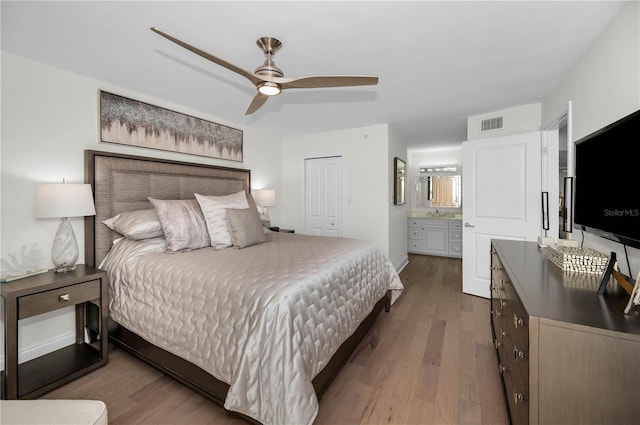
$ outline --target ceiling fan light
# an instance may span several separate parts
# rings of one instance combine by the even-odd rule
[[[272,96],[280,94],[281,90],[279,85],[277,83],[269,82],[265,82],[258,85],[258,91],[262,94],[269,96]]]

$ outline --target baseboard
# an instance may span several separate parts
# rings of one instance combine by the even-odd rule
[[[409,262],[408,257],[408,255],[401,259],[401,260],[399,264],[395,266],[396,271],[399,273],[404,269]]]
[[[58,337],[30,347],[26,348],[18,352],[18,363],[20,364],[57,350],[76,343],[76,338],[75,331]],[[5,357],[3,353],[0,357],[0,370],[5,370]]]

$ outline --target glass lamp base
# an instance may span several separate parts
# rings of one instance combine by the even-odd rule
[[[75,234],[71,225],[67,218],[63,218],[61,221],[54,239],[52,250],[52,261],[55,266],[54,270],[57,272],[63,272],[75,269],[75,264],[78,258],[79,252]]]
[[[57,267],[53,269],[56,272],[66,272],[70,271],[75,270],[77,266],[75,265],[71,265],[73,266],[69,266]]]

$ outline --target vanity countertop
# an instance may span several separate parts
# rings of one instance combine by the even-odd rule
[[[439,213],[437,216],[434,212],[420,211],[414,211],[408,213],[408,218],[414,218],[435,219],[462,220],[462,213]]]

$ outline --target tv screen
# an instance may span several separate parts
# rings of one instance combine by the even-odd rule
[[[575,146],[574,221],[575,228],[640,249],[640,158],[636,152],[640,144],[640,110],[639,110],[577,141]]]

